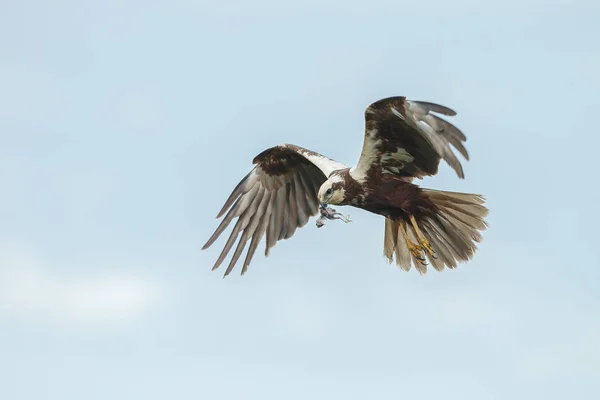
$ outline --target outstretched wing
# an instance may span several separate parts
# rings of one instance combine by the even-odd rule
[[[266,235],[265,257],[278,240],[291,238],[297,229],[306,225],[310,217],[317,214],[319,205],[317,196],[318,190],[332,172],[339,169],[347,168],[346,166],[319,154],[295,145],[285,144],[267,149],[255,157],[253,161],[256,165],[249,174],[242,179],[232,192],[216,218],[220,218],[227,213],[203,249],[209,248],[228,226],[234,218],[238,218],[226,244],[215,264],[213,270],[219,267],[241,233],[237,246],[224,276],[231,272],[242,253],[248,240],[251,240],[241,273],[245,273],[261,239]]]
[[[455,170],[460,179],[464,178],[462,166],[450,146],[454,146],[468,161],[469,156],[463,144],[466,140],[465,135],[456,127],[433,113],[437,113],[449,116],[456,115],[455,111],[438,104],[408,100],[404,97],[389,97],[370,104],[365,111],[365,134],[362,152],[358,162],[351,172],[355,179],[365,179],[373,168],[407,178],[412,177],[422,178],[427,175],[436,175],[442,158]]]

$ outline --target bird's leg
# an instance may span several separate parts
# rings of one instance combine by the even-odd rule
[[[331,214],[331,219],[336,219],[344,221],[345,223],[352,222],[350,218],[350,216],[345,216],[342,214],[338,212],[333,212],[335,213]]]
[[[414,228],[418,238],[421,245],[427,252],[431,257],[436,258],[437,258],[437,256],[430,243],[425,237],[419,228],[414,216],[411,215],[410,218],[411,223]]]
[[[349,217],[350,216],[345,216],[342,214],[336,211],[334,208],[321,204],[320,209],[321,219],[325,218],[331,220],[341,220],[347,223],[351,221]]]
[[[412,255],[424,265],[427,265],[426,261],[424,256],[422,247],[417,244],[413,243],[408,236],[405,226],[405,222],[403,220],[399,225],[402,234],[407,244],[408,248]]]

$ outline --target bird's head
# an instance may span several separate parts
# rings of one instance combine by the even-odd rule
[[[329,179],[322,184],[319,190],[318,195],[318,199],[320,203],[322,208],[326,207],[328,204],[335,205],[343,205],[345,198],[344,182],[342,177],[338,175],[333,174]]]

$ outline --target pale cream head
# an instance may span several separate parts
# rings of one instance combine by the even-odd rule
[[[320,203],[335,205],[339,205],[344,201],[345,197],[345,191],[343,185],[343,179],[339,176],[334,175],[322,184],[319,190],[318,195],[318,199]]]

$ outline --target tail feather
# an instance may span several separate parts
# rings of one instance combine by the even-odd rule
[[[455,269],[459,263],[471,260],[477,249],[477,244],[484,240],[480,232],[486,230],[488,225],[485,219],[489,211],[484,205],[485,200],[481,195],[424,189],[422,193],[426,196],[436,205],[438,212],[434,216],[422,218],[418,223],[419,229],[430,243],[436,253],[437,259],[424,252],[429,262],[436,270],[441,271],[445,268]],[[421,274],[427,273],[427,268],[412,255],[400,230],[401,222],[386,218],[385,229],[384,254],[390,264],[394,261],[394,254],[396,265],[406,271],[410,270],[413,264]],[[408,236],[413,243],[418,244],[417,233],[409,222],[405,226]]]
[[[409,256],[416,268],[421,274],[425,274],[427,271],[426,265],[422,264],[413,254],[409,252]],[[418,243],[418,237],[414,228],[411,224],[406,224],[405,228],[409,238],[413,243]],[[407,242],[404,241],[405,247]],[[409,266],[410,269],[410,263]],[[407,249],[408,251],[408,246]]]
[[[436,250],[436,254],[440,262],[432,263],[434,267],[438,270],[442,270],[445,264],[449,268],[455,268],[457,264],[456,260],[458,257],[456,253],[450,244],[450,240],[445,234],[440,235],[440,239],[437,243]],[[435,236],[430,226],[424,226],[422,230],[428,240]]]
[[[389,263],[393,262],[393,256],[396,249],[396,244],[398,237],[398,229],[394,227],[393,221],[386,217],[385,224],[384,247],[384,254]]]

